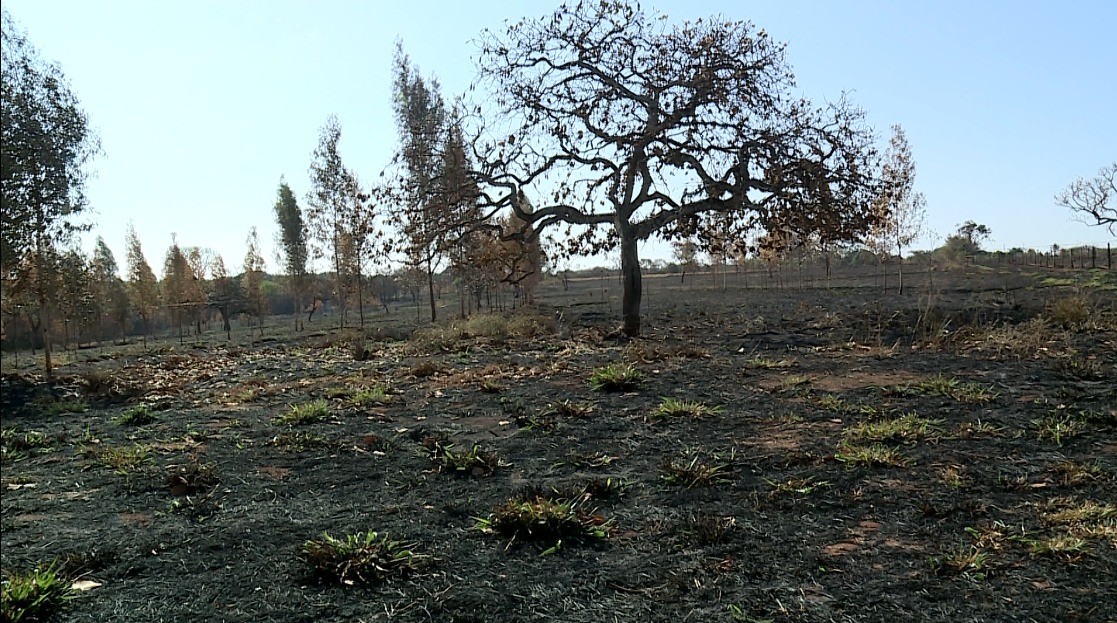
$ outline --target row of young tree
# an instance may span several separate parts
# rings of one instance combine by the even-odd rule
[[[625,0],[583,0],[479,35],[475,89],[483,103],[444,99],[437,79],[424,77],[398,47],[391,91],[399,137],[395,158],[373,185],[362,182],[340,157],[341,125],[329,117],[312,156],[305,213],[282,181],[278,211],[287,282],[296,301],[313,300],[310,263],[319,259],[332,267],[333,283],[319,296],[334,300],[344,325],[352,300],[362,324],[368,274],[386,274],[396,265],[425,282],[432,321],[437,317],[436,275],[451,273],[464,305],[501,284],[529,295],[546,259],[541,237],[548,234],[547,254],[552,262],[618,251],[623,288],[622,319],[626,334],[640,334],[642,283],[639,243],[655,236],[670,241],[691,239],[708,253],[725,257],[744,250],[758,257],[777,256],[807,240],[823,250],[861,241],[879,245],[879,255],[902,254],[918,233],[925,202],[914,189],[914,161],[905,137],[897,127],[883,156],[863,111],[846,97],[818,106],[800,96],[785,48],[753,23],[716,18],[676,23]],[[36,309],[48,373],[52,311],[73,304],[60,295],[63,251],[77,227],[72,217],[84,208],[84,166],[100,149],[57,64],[45,63],[4,13],[2,274]],[[1113,167],[1070,187],[1059,202],[1086,218],[1112,226]],[[196,321],[197,294],[192,286],[163,286],[180,326]],[[168,264],[172,284],[198,272],[182,249]],[[155,299],[131,287],[133,311],[147,327]],[[127,281],[153,282],[146,274]]]

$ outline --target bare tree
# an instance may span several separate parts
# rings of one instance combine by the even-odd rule
[[[862,125],[863,113],[844,100],[818,109],[797,96],[793,75],[784,57],[784,46],[750,23],[708,19],[675,25],[624,1],[601,0],[560,7],[552,16],[510,24],[502,34],[487,31],[481,35],[480,79],[489,86],[497,107],[494,127],[476,127],[473,142],[483,200],[489,214],[509,209],[539,232],[562,222],[580,229],[566,241],[566,250],[593,254],[619,247],[624,286],[622,309],[625,333],[639,335],[642,285],[637,243],[654,235],[673,237],[683,223],[721,212],[735,216],[738,229],[792,227],[806,234],[821,228],[851,240],[864,232],[873,218],[869,203],[875,188],[876,160],[873,134]],[[522,189],[544,198],[531,215],[521,206]]]
[[[1060,206],[1070,209],[1078,219],[1089,225],[1105,226],[1112,235],[1117,229],[1117,161],[1101,168],[1093,179],[1079,178],[1054,198]]]
[[[914,242],[922,233],[926,210],[926,200],[922,194],[914,191],[916,172],[909,142],[901,126],[893,125],[889,148],[886,150],[881,173],[881,189],[874,206],[878,213],[876,221],[868,235],[869,246],[876,252],[881,262],[895,249],[897,253],[898,275],[898,292],[903,294],[903,250]]]

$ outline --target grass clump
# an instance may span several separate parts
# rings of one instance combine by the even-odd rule
[[[982,573],[987,567],[989,563],[989,554],[981,549],[973,546],[947,552],[938,556],[932,557],[929,562],[933,570],[940,575],[956,575],[966,573]]]
[[[192,456],[186,463],[179,465],[170,465],[167,469],[167,486],[172,495],[177,497],[194,495],[207,492],[217,485],[219,481],[216,464],[209,462],[203,462],[196,456]]]
[[[652,417],[657,419],[666,418],[677,418],[688,417],[692,419],[700,419],[704,417],[720,414],[723,408],[717,406],[709,406],[699,402],[681,400],[673,398],[663,398],[660,404],[652,413]]]
[[[762,356],[755,356],[745,362],[745,368],[754,370],[758,369],[763,370],[780,370],[789,369],[797,366],[798,362],[794,359],[778,359]]]
[[[53,564],[45,567],[40,566],[27,573],[5,573],[0,583],[0,620],[13,623],[24,622],[46,621],[60,611],[72,596],[71,581],[57,570]]]
[[[954,378],[939,374],[917,383],[890,388],[886,392],[902,395],[918,395],[947,397],[959,402],[983,404],[991,402],[997,398],[998,394],[986,387],[976,383],[964,383]]]
[[[666,458],[661,467],[661,475],[665,482],[689,488],[699,486],[708,486],[729,481],[732,477],[730,462],[722,461],[716,455],[708,459],[696,452],[689,452],[681,459]]]
[[[736,518],[729,516],[719,516],[703,513],[690,515],[687,519],[683,530],[695,544],[702,546],[716,545],[725,542],[736,526]]]
[[[485,533],[499,535],[509,539],[509,545],[516,541],[550,542],[557,543],[549,552],[555,550],[563,540],[607,539],[612,523],[601,515],[583,508],[589,497],[584,496],[571,499],[544,495],[536,495],[529,497],[514,497],[499,506],[486,518],[476,518],[476,528]]]
[[[1080,295],[1072,295],[1066,297],[1050,300],[1045,306],[1043,317],[1054,326],[1073,330],[1085,327],[1093,314],[1091,302],[1087,297]]]
[[[595,405],[588,402],[576,402],[569,400],[565,400],[560,402],[549,403],[542,413],[545,415],[561,417],[584,418],[588,417],[595,409]]]
[[[330,413],[328,403],[323,398],[306,403],[292,405],[289,411],[277,417],[276,422],[280,424],[289,425],[300,425],[314,423],[324,421],[330,417]]]
[[[350,397],[351,402],[356,406],[361,407],[365,407],[385,404],[391,400],[385,387],[378,385],[377,386],[358,389]]]
[[[1062,486],[1074,487],[1088,484],[1105,479],[1107,475],[1096,460],[1093,464],[1076,462],[1071,460],[1066,460],[1048,466],[1047,471],[1057,476]]]
[[[467,450],[457,450],[452,443],[439,436],[429,436],[422,441],[423,447],[429,452],[431,460],[438,465],[439,470],[459,475],[464,475],[477,477],[490,476],[500,465],[499,457],[494,453],[482,449],[479,444],[474,444]]]
[[[43,433],[35,431],[21,432],[14,428],[0,429],[0,459],[7,461],[18,461],[27,457],[30,451],[49,447],[53,440]]]
[[[1065,441],[1084,432],[1085,426],[1082,420],[1068,414],[1053,414],[1033,421],[1033,425],[1036,431],[1037,437],[1042,440],[1050,440],[1055,442],[1057,446],[1062,447]]]
[[[644,378],[642,374],[633,364],[610,364],[594,370],[589,381],[592,389],[596,391],[613,392],[628,391],[636,389]]]
[[[875,467],[903,467],[907,465],[907,460],[897,449],[885,446],[879,443],[868,445],[861,445],[844,442],[835,455],[835,459],[849,465]]]
[[[393,578],[404,577],[415,571],[418,555],[412,551],[413,545],[392,539],[387,535],[369,531],[347,535],[342,538],[336,538],[324,532],[320,539],[308,540],[303,546],[300,554],[313,576],[322,580],[347,586],[357,584],[369,585],[383,582]]]
[[[86,401],[80,400],[59,400],[61,401],[49,402],[43,406],[43,415],[49,417],[67,413],[83,413],[89,409],[89,405]]]
[[[131,446],[111,446],[101,449],[98,453],[99,462],[105,467],[112,469],[119,474],[127,474],[139,470],[151,461],[150,450],[148,446],[141,444],[135,444]]]
[[[871,441],[875,442],[892,441],[910,441],[930,437],[938,431],[938,427],[942,420],[933,420],[920,417],[914,414],[906,414],[897,418],[887,420],[864,422],[846,429],[845,434],[846,439],[852,441]]]
[[[155,422],[157,418],[147,405],[136,405],[125,410],[113,420],[118,424],[125,426],[144,426]]]

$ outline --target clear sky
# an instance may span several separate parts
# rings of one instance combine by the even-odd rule
[[[257,225],[271,272],[276,270],[274,205],[279,176],[285,176],[302,203],[308,187],[307,170],[321,124],[333,112],[343,124],[341,151],[346,164],[364,179],[373,180],[388,163],[396,140],[390,99],[391,59],[397,37],[424,73],[437,75],[448,97],[466,90],[474,76],[475,36],[484,28],[501,29],[506,20],[549,14],[559,2],[482,0],[340,1],[215,0],[177,1],[4,0],[4,5],[46,59],[58,61],[101,138],[104,154],[95,160],[88,189],[95,235],[102,235],[123,267],[126,224],[134,222],[148,259],[158,274],[173,231],[181,244],[208,247],[222,254],[231,272],[240,272],[248,229]],[[918,167],[917,189],[927,195],[930,236],[916,246],[931,247],[969,218],[991,227],[993,249],[1110,242],[1106,230],[1077,223],[1052,198],[1078,175],[1090,175],[1117,158],[1117,1],[1058,2],[939,0],[933,2],[853,1],[658,0],[641,2],[679,20],[711,15],[750,20],[787,44],[802,93],[816,100],[836,99],[844,89],[866,110],[884,145],[893,122],[905,127]],[[642,256],[665,258],[664,246],[648,243]]]

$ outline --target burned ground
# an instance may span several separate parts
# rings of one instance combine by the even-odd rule
[[[646,338],[628,342],[611,338],[608,309],[565,301],[524,321],[523,312],[464,330],[421,333],[412,341],[367,342],[365,354],[332,333],[236,345],[211,342],[70,365],[52,385],[28,373],[3,376],[3,568],[13,574],[56,560],[68,561],[70,577],[100,584],[69,601],[60,621],[1112,621],[1117,591],[1117,329],[1112,291],[1040,286],[1038,281],[1010,292],[986,276],[985,286],[959,280],[934,295],[883,295],[873,288],[721,291],[713,287],[677,290],[650,305]],[[370,531],[389,536],[411,557],[379,560],[370,576],[323,577],[308,564],[303,546],[325,533],[338,538]],[[510,501],[570,503],[570,532],[502,534],[486,528]],[[630,365],[639,378],[634,390],[594,391],[589,379],[611,364]]]

